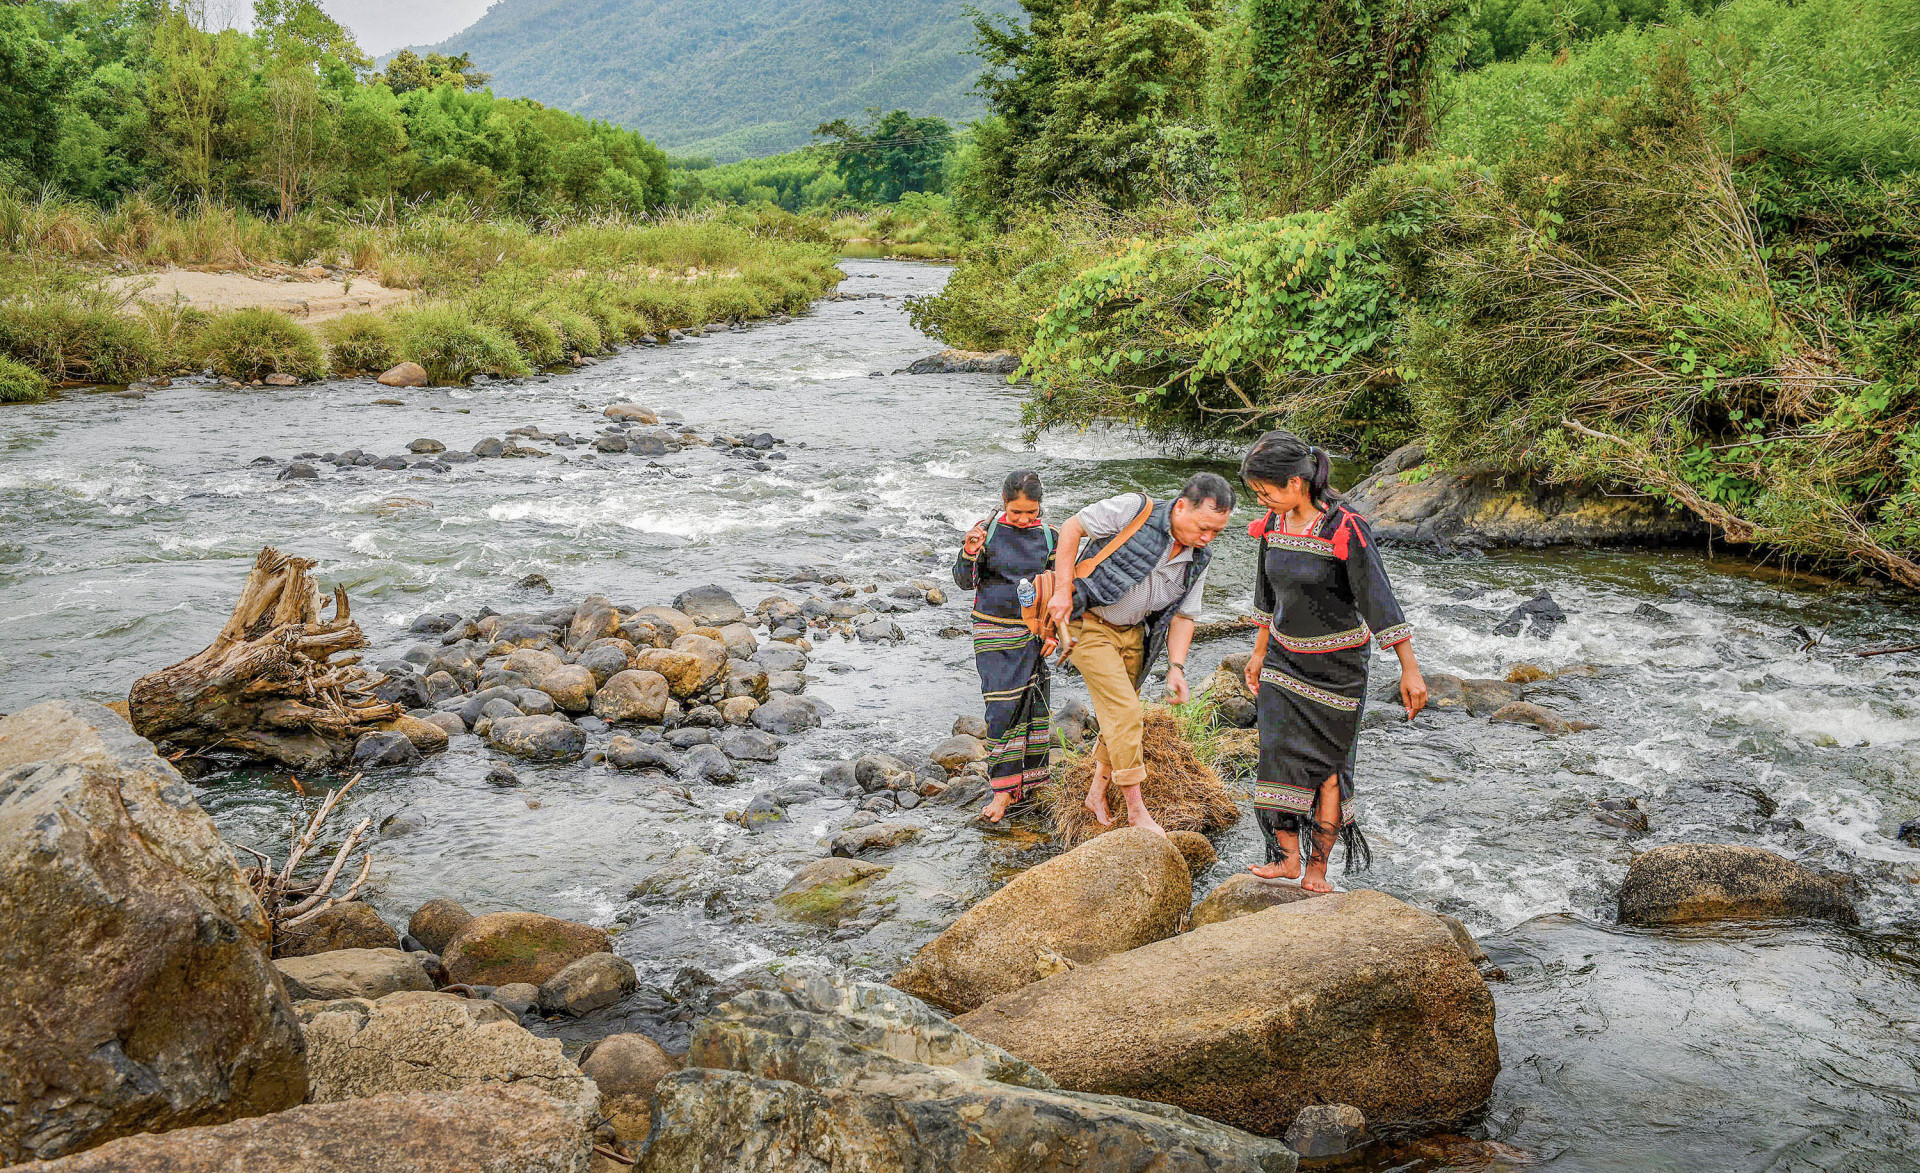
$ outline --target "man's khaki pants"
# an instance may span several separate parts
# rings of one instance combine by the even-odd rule
[[[1094,751],[1096,763],[1109,769],[1114,783],[1123,787],[1142,785],[1147,775],[1142,752],[1143,716],[1139,698],[1133,683],[1144,655],[1145,627],[1140,625],[1123,627],[1110,624],[1089,610],[1082,620],[1069,624],[1069,635],[1075,642],[1069,658],[1087,683],[1101,732]]]

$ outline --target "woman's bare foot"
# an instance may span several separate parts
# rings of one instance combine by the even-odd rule
[[[1324,893],[1332,892],[1334,888],[1327,878],[1327,864],[1324,859],[1317,861],[1306,868],[1300,882],[1302,888],[1308,891]]]
[[[1156,821],[1145,806],[1138,786],[1123,788],[1129,825],[1151,831],[1162,836],[1166,835],[1164,828]]]
[[[1270,880],[1297,880],[1300,875],[1300,861],[1296,855],[1283,863],[1266,863],[1248,866],[1249,872],[1259,878]]]
[[[1111,775],[1096,766],[1091,784],[1084,804],[1101,826],[1111,826],[1113,821],[1107,803],[1107,784]]]
[[[999,823],[1014,799],[1011,791],[1001,791],[996,793],[994,799],[982,812],[982,816],[990,822]]]

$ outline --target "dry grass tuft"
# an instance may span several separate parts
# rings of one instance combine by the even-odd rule
[[[1146,711],[1143,747],[1148,773],[1141,792],[1148,809],[1167,831],[1184,830],[1210,835],[1235,824],[1240,812],[1229,790],[1212,768],[1199,757],[1172,715],[1165,708],[1153,707]],[[1067,847],[1077,846],[1103,831],[1082,802],[1091,781],[1093,762],[1091,753],[1072,758],[1041,795],[1058,839]],[[1108,802],[1117,826],[1126,825],[1125,804],[1118,787],[1108,784]]]

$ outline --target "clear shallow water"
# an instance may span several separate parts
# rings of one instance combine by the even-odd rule
[[[1870,591],[1814,589],[1699,555],[1548,552],[1455,560],[1391,556],[1427,670],[1500,677],[1517,662],[1592,670],[1556,680],[1530,698],[1599,727],[1561,738],[1458,716],[1388,724],[1363,734],[1359,791],[1378,866],[1359,881],[1466,920],[1512,979],[1495,985],[1504,1065],[1487,1130],[1559,1170],[1886,1170],[1907,1168],[1920,1131],[1920,988],[1914,895],[1920,856],[1889,837],[1920,810],[1920,710],[1913,657],[1852,658],[1846,648],[1915,638],[1920,612]],[[1019,394],[991,377],[886,375],[933,349],[891,300],[828,302],[794,322],[627,353],[581,372],[511,386],[394,392],[365,381],[243,393],[179,386],[138,402],[87,393],[0,415],[0,712],[57,696],[122,697],[133,677],[197,652],[217,629],[261,543],[320,558],[324,580],[344,582],[381,657],[409,647],[404,626],[420,612],[550,606],[513,585],[538,571],[565,601],[596,591],[628,604],[660,603],[696,583],[724,584],[750,607],[798,567],[832,567],[860,584],[943,575],[961,530],[987,512],[1007,468],[1031,463],[1048,478],[1051,516],[1122,488],[1166,492],[1195,464],[1114,434],[1056,435],[1027,450],[1018,437]],[[828,964],[887,973],[1008,870],[1042,859],[1045,848],[1017,835],[982,836],[945,808],[908,813],[926,834],[893,856],[861,923],[821,931],[770,916],[768,900],[852,809],[834,800],[793,808],[790,822],[752,836],[722,819],[758,791],[865,749],[932,745],[978,698],[966,641],[936,634],[964,620],[964,599],[897,618],[910,638],[895,648],[822,640],[809,670],[838,715],[739,786],[672,795],[596,766],[522,767],[523,788],[487,786],[485,751],[469,737],[413,773],[368,778],[349,806],[388,825],[376,848],[374,902],[395,922],[428,896],[453,895],[477,911],[525,907],[609,925],[650,986],[619,1015],[670,1038],[720,982],[769,966]],[[1700,839],[1753,843],[1860,878],[1864,925],[1647,933],[1612,926],[1610,899],[1636,846]],[[787,440],[788,460],[761,474],[704,449],[668,457],[481,461],[442,475],[331,470],[318,482],[278,482],[252,458],[357,448],[388,454],[425,435],[459,448],[522,425],[592,434],[603,406],[620,400],[675,410],[704,434],[767,430]],[[262,847],[281,841],[296,799],[283,774],[203,779],[200,797],[232,839]],[[1230,529],[1207,599],[1214,618],[1243,613],[1250,597],[1251,549]],[[924,293],[945,278],[940,267],[854,259],[847,292]],[[1492,636],[1497,617],[1544,586],[1572,617],[1547,640]],[[1594,798],[1636,796],[1655,828],[1635,845],[1590,817]],[[1251,818],[1225,835],[1209,887],[1258,854]],[[629,901],[629,889],[687,847],[684,877],[657,898]],[[1244,641],[1219,641],[1195,653],[1196,679]],[[1826,635],[1822,649],[1802,654],[1795,626]]]

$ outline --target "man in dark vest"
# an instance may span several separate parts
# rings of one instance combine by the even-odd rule
[[[1166,696],[1175,705],[1190,699],[1184,666],[1201,603],[1210,553],[1208,546],[1227,525],[1236,499],[1230,483],[1214,473],[1193,475],[1176,499],[1154,503],[1141,493],[1121,494],[1086,507],[1061,528],[1059,550],[1079,550],[1078,558],[1059,558],[1050,607],[1056,627],[1069,633],[1072,661],[1087,683],[1100,728],[1093,778],[1085,803],[1102,826],[1112,823],[1106,799],[1109,779],[1121,788],[1130,825],[1164,833],[1140,799],[1146,772],[1142,750],[1143,720],[1138,690],[1163,647],[1169,656]],[[1134,534],[1089,570],[1079,566],[1140,518],[1144,510],[1147,517]]]

